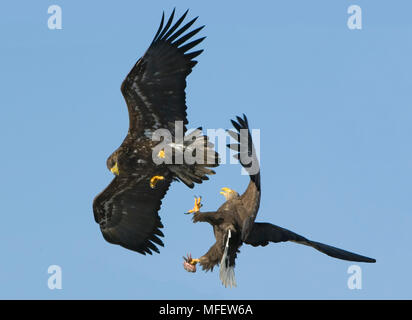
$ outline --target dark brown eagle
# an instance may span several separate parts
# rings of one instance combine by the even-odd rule
[[[230,286],[236,286],[234,271],[236,256],[243,243],[254,246],[265,246],[270,242],[278,242],[291,241],[312,247],[332,257],[344,260],[373,263],[377,260],[339,249],[335,247],[310,240],[291,231],[272,224],[255,222],[256,215],[259,209],[261,193],[261,185],[260,170],[247,119],[244,114],[243,119],[237,116],[237,122],[232,120],[233,125],[237,132],[228,130],[229,135],[239,143],[228,144],[229,148],[239,152],[235,156],[250,176],[250,182],[245,192],[241,195],[229,188],[222,188],[222,193],[227,201],[215,212],[200,212],[200,198],[195,199],[195,207],[188,212],[193,212],[193,222],[207,222],[213,226],[216,241],[206,254],[198,259],[192,259],[191,254],[186,257],[183,265],[188,272],[195,272],[197,262],[207,271],[212,270],[215,265],[220,264],[220,278],[225,287]]]
[[[164,12],[159,28],[151,44],[143,56],[137,62],[121,85],[121,91],[126,101],[129,115],[129,128],[128,133],[122,144],[107,160],[107,168],[116,175],[111,184],[94,199],[93,206],[95,220],[99,225],[104,238],[109,242],[143,254],[159,251],[155,244],[163,246],[163,242],[158,238],[164,235],[159,229],[163,227],[158,213],[162,201],[172,181],[179,180],[191,188],[196,184],[208,179],[207,175],[215,173],[209,168],[218,166],[218,155],[214,152],[212,144],[207,141],[207,137],[202,135],[200,130],[185,136],[187,120],[185,96],[186,78],[198,61],[192,60],[204,50],[188,52],[202,41],[205,37],[187,42],[205,26],[199,27],[184,34],[196,22],[197,17],[181,26],[188,11],[172,25],[175,9],[164,26]],[[202,160],[188,163],[184,157],[187,153],[194,155],[203,153]],[[165,130],[171,135],[171,141],[166,141],[166,135],[155,141],[154,135],[160,129]],[[165,143],[164,148],[156,151],[160,141]],[[185,159],[180,162],[174,161],[180,156]]]

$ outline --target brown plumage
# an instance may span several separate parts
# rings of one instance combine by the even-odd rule
[[[121,90],[127,105],[129,116],[129,130],[122,144],[107,160],[107,166],[116,176],[106,189],[96,196],[93,202],[94,219],[99,225],[104,238],[109,242],[143,254],[159,251],[156,245],[164,246],[160,238],[164,235],[159,229],[163,227],[158,213],[162,200],[173,180],[180,180],[191,188],[197,183],[201,183],[215,172],[209,168],[218,166],[218,155],[199,129],[193,134],[186,135],[187,140],[181,141],[186,131],[187,118],[185,97],[186,79],[198,61],[193,60],[204,50],[188,52],[202,41],[204,37],[187,42],[201,30],[203,26],[187,32],[197,18],[193,19],[181,26],[187,14],[187,10],[173,25],[174,10],[164,26],[164,13],[157,32],[151,44],[143,56],[138,60],[121,85]],[[199,151],[203,147],[203,152],[211,157],[205,161],[192,164],[180,163],[154,163],[154,157],[170,159],[186,151],[192,151],[195,145]],[[172,140],[168,146],[173,145],[171,155],[161,156],[153,151],[160,141],[154,141],[153,136],[158,129],[166,129],[171,135]],[[175,129],[180,122],[180,129]]]
[[[265,246],[270,242],[275,242],[291,241],[312,247],[332,257],[345,260],[361,262],[375,262],[376,260],[321,243],[309,240],[291,231],[272,224],[255,222],[256,216],[259,209],[261,194],[261,182],[259,164],[246,116],[244,114],[243,118],[237,117],[237,122],[232,120],[233,125],[237,132],[227,131],[238,143],[228,145],[228,147],[239,152],[235,156],[248,173],[250,178],[249,184],[245,192],[240,196],[236,191],[223,187],[223,194],[227,201],[215,212],[195,212],[193,216],[193,222],[207,222],[212,225],[216,241],[206,254],[198,259],[186,259],[186,262],[194,264],[199,263],[205,271],[212,270],[214,266],[220,264],[220,278],[225,286],[236,286],[234,274],[235,260],[243,243],[254,246]]]

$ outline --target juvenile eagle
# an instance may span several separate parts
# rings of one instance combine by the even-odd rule
[[[231,121],[238,132],[228,131],[229,135],[239,143],[227,145],[228,147],[239,152],[235,156],[250,175],[250,182],[245,192],[241,195],[229,188],[222,188],[222,193],[227,201],[215,212],[200,212],[201,202],[200,198],[195,199],[195,207],[188,212],[194,213],[192,218],[194,223],[199,222],[207,222],[213,226],[216,241],[206,254],[198,259],[192,259],[191,255],[187,255],[183,264],[185,269],[190,272],[195,272],[197,262],[207,271],[213,270],[213,267],[220,263],[220,278],[224,286],[236,286],[234,271],[236,256],[243,243],[254,246],[265,246],[270,242],[279,242],[290,241],[309,246],[332,257],[344,260],[373,263],[377,260],[340,249],[332,246],[313,241],[281,227],[268,223],[255,222],[260,203],[261,187],[260,170],[247,119],[244,114],[243,119],[237,116],[237,122]]]
[[[215,174],[210,168],[218,165],[218,155],[214,152],[212,144],[207,141],[207,137],[202,135],[200,130],[185,136],[187,120],[185,96],[186,78],[198,61],[192,60],[204,51],[202,50],[187,52],[202,41],[204,37],[188,42],[194,36],[205,26],[202,26],[184,34],[198,18],[195,18],[180,27],[186,16],[188,11],[172,25],[175,9],[164,26],[164,12],[159,28],[151,44],[143,56],[138,60],[121,85],[121,90],[127,105],[129,116],[129,129],[126,137],[121,145],[107,160],[107,167],[115,176],[107,188],[94,198],[93,207],[95,220],[99,225],[104,238],[109,242],[143,254],[159,251],[155,244],[163,246],[163,242],[158,238],[164,235],[159,229],[163,227],[158,212],[161,206],[161,201],[173,180],[180,180],[189,187],[208,179],[207,175]],[[166,129],[171,135],[172,140],[162,149],[155,152],[159,142],[152,139],[156,129]],[[203,161],[192,162],[188,164],[185,160],[181,162],[176,162],[178,155],[182,156],[188,152],[203,154]]]

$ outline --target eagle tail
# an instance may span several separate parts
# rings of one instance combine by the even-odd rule
[[[228,230],[227,239],[223,255],[221,260],[220,267],[220,279],[225,287],[236,287],[236,283],[234,269],[234,264],[230,265],[230,259],[228,254],[229,248],[229,243],[231,236],[231,231],[230,229]]]
[[[175,159],[183,159],[183,164],[173,164],[168,166],[170,170],[175,173],[176,178],[184,183],[189,187],[193,188],[195,183],[201,184],[203,180],[209,180],[208,175],[212,175],[216,172],[209,168],[217,167],[219,164],[219,155],[214,149],[214,144],[209,141],[207,136],[202,134],[202,128],[198,128],[191,133],[185,136],[182,144],[173,144],[173,148],[175,155]]]

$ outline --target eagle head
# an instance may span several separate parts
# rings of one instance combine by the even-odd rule
[[[107,167],[114,175],[118,176],[119,174],[118,160],[118,156],[117,152],[114,152],[107,160],[106,165],[107,163]]]
[[[226,200],[230,200],[239,197],[239,195],[236,191],[226,187],[225,187],[220,190],[223,190],[219,193],[222,194],[225,198]]]

